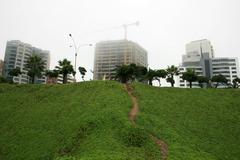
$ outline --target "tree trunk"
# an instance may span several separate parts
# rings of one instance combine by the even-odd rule
[[[34,84],[35,80],[35,75],[33,75],[32,78],[32,84]]]
[[[216,86],[214,87],[217,88],[219,83],[217,82]]]
[[[153,86],[151,85],[153,85],[152,80],[149,80],[149,85]]]
[[[171,85],[171,87],[175,87],[174,86],[175,81],[174,83],[174,77],[175,76],[171,75],[172,80]]]
[[[190,83],[190,88],[192,88],[192,82],[190,80],[189,85]]]
[[[63,84],[66,84],[67,82],[67,74],[63,74]]]
[[[161,84],[160,79],[157,79],[159,83],[159,87],[161,87]]]

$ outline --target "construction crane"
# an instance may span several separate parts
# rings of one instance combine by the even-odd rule
[[[122,26],[124,29],[124,39],[127,40],[127,28],[130,26],[138,26],[140,24],[139,21],[133,23],[127,24],[122,25]]]

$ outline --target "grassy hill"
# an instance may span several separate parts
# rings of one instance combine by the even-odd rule
[[[140,107],[141,112],[138,117],[137,123],[160,138],[164,139],[169,145],[169,160],[184,160],[188,159],[195,160],[240,160],[240,90],[226,89],[188,89],[166,88],[161,88],[151,87],[139,84],[135,84],[135,93],[139,99]]]
[[[137,127],[133,127],[129,121],[128,116],[131,106],[131,100],[121,84],[116,82],[98,81],[75,84],[63,85],[0,85],[0,159],[7,160],[93,160],[104,159],[123,160],[160,159],[161,155],[159,149],[149,137],[148,132],[166,141],[169,146],[169,160],[191,159],[194,160],[198,159],[225,160],[229,159],[234,160],[240,159],[240,90],[191,89],[157,88],[139,84],[134,84],[135,94],[138,98],[139,102],[140,112],[137,118]]]

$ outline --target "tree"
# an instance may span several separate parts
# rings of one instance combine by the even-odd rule
[[[42,72],[44,71],[45,62],[42,59],[42,58],[37,55],[33,55],[29,57],[25,66],[25,67],[28,72],[27,75],[28,73],[28,77],[29,75],[31,79],[31,83],[34,84],[35,80],[35,78],[38,78],[42,76]]]
[[[218,75],[216,75],[211,78],[211,81],[216,83],[215,88],[217,88],[219,84],[222,84],[227,85],[228,81],[225,76],[224,76],[220,74]]]
[[[160,69],[156,71],[157,73],[157,77],[154,78],[159,82],[159,88],[161,85],[160,78],[166,78],[167,74],[167,71],[162,69]]]
[[[203,84],[205,83],[208,84],[209,82],[209,78],[204,76],[198,76],[197,79],[198,82],[200,87],[203,88]]]
[[[142,82],[145,78],[145,76],[147,73],[148,72],[146,67],[140,66],[135,65],[137,64],[130,64],[130,67],[132,71],[133,69],[133,74],[131,79],[137,81]]]
[[[197,77],[198,78],[196,73],[195,70],[191,69],[187,69],[187,71],[182,74],[182,79],[188,81],[191,89],[192,87],[192,82],[193,82],[197,81]]]
[[[59,74],[57,70],[53,69],[55,70],[47,70],[45,73],[45,74],[47,77],[47,83],[57,83],[57,78]]]
[[[167,72],[165,70],[161,69],[157,70],[153,70],[149,68],[148,73],[147,71],[146,77],[148,81],[149,85],[153,85],[152,81],[153,82],[155,80],[157,80],[159,82],[159,86],[161,86],[160,79],[161,78],[165,78],[167,74]]]
[[[169,66],[168,66],[167,70],[166,70],[168,75],[167,82],[171,83],[171,85],[173,88],[175,83],[174,79],[174,75],[179,75],[179,69],[173,65]]]
[[[149,69],[146,75],[146,80],[147,78],[148,82],[149,85],[153,85],[153,83],[152,82],[157,75],[157,72],[156,71],[149,68]]]
[[[1,76],[0,77],[0,83],[8,83],[9,81],[5,78]]]
[[[240,78],[236,77],[233,81],[233,88],[239,88],[240,84]]]
[[[61,61],[62,60],[58,61],[59,64],[60,65],[55,67],[58,72],[58,73],[63,75],[63,84],[66,84],[67,82],[67,78],[68,74],[72,74],[75,75],[76,73],[74,70],[72,64],[71,66],[71,62],[66,59],[64,59]]]
[[[115,79],[120,81],[122,83],[126,83],[131,79],[132,79],[134,72],[133,66],[132,68],[130,65],[123,65],[121,66],[117,66],[115,70]]]
[[[19,67],[17,67],[15,68],[11,70],[10,70],[8,74],[11,76],[17,76],[21,74],[22,74],[22,73]]]
[[[78,68],[80,73],[82,76],[83,81],[84,81],[84,77],[87,71],[84,67],[80,67]]]

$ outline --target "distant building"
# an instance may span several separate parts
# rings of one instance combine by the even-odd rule
[[[217,75],[221,74],[222,75],[226,77],[231,84],[233,80],[234,79],[238,77],[240,78],[240,75],[239,62],[238,58],[212,58],[214,59],[210,59],[210,64],[211,68],[210,69],[211,77]]]
[[[67,83],[74,83],[75,81],[73,76],[69,74],[68,74],[67,78],[68,76],[67,81]],[[62,84],[63,82],[63,75],[61,74],[60,73],[57,79],[57,83],[59,84]]]
[[[212,46],[209,40],[204,39],[204,40],[193,41],[187,44],[186,47],[186,54],[182,56],[182,63],[179,67],[180,73],[179,85],[184,88],[188,87],[189,83],[181,78],[183,72],[186,72],[187,69],[194,69],[197,74],[197,75],[206,77],[211,78],[215,75],[223,74],[229,81],[231,84],[233,79],[240,76],[239,73],[239,63],[237,58],[215,58],[214,55],[214,51]],[[199,85],[198,82],[193,82],[192,86],[196,88],[200,86]]]
[[[125,40],[114,40],[110,41],[106,41],[100,42],[96,44],[94,62],[94,75],[93,79],[96,80],[100,80],[105,79],[109,80],[114,78],[114,75],[116,66],[120,66],[124,64],[127,65],[133,63],[146,67],[148,66],[148,62],[147,51],[139,45],[138,44],[131,41]]]
[[[4,61],[2,60],[0,60],[0,76],[3,76],[4,65]]]
[[[9,80],[13,80],[13,82],[21,84],[22,83],[28,83],[30,80],[29,76],[27,75],[27,71],[25,68],[26,63],[28,59],[31,55],[38,55],[44,60],[45,64],[45,69],[48,70],[50,65],[50,55],[49,51],[40,49],[35,47],[32,47],[30,44],[24,43],[18,40],[11,40],[13,41],[8,41],[7,44],[5,54],[4,63],[5,61],[4,68],[4,77],[8,79]],[[21,69],[22,73],[22,74],[16,77],[12,77],[8,74],[10,70],[16,68],[18,67]],[[40,78],[36,78],[35,83],[46,83],[46,78],[47,77],[43,76]]]

